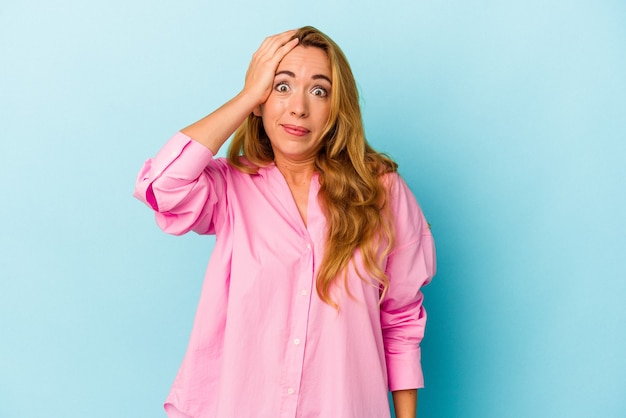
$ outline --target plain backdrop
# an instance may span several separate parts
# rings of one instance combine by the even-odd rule
[[[199,236],[170,237],[158,230],[150,211],[131,196],[137,170],[174,132],[213,110],[240,90],[250,56],[266,35],[309,24],[324,31],[340,44],[351,62],[360,89],[367,136],[374,147],[394,157],[432,225],[439,255],[439,274],[425,290],[429,321],[422,351],[427,387],[420,391],[420,418],[626,417],[626,186],[626,3],[620,0],[400,1],[344,0],[307,2],[268,1],[24,0],[3,2],[0,11],[0,418],[58,417],[62,418],[163,417],[162,404],[184,353],[213,239]]]

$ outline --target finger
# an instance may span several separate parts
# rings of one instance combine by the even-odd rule
[[[295,35],[296,31],[297,30],[289,30],[275,35],[269,36],[269,37],[265,39],[271,44],[278,44],[279,46],[283,45],[288,41]]]
[[[295,38],[290,40],[286,43],[277,49],[275,53],[274,52],[274,57],[278,59],[279,62],[292,50],[299,44],[299,38]]]
[[[260,46],[257,51],[258,55],[263,55],[267,53],[273,54],[276,50],[288,43],[291,38],[296,32],[296,30],[289,30],[282,33],[275,35],[267,37]]]
[[[280,61],[293,49],[299,44],[299,38],[291,38],[284,42],[280,42],[276,44],[274,44],[272,49],[268,50],[266,56],[268,60],[277,66]]]

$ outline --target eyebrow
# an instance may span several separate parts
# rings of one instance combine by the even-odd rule
[[[322,79],[325,80],[332,85],[332,80],[331,82],[330,78],[325,75],[321,74],[317,74],[310,77],[314,80]],[[295,73],[292,72],[287,70],[283,70],[276,73],[275,76],[281,75],[283,74],[293,78],[296,78]]]

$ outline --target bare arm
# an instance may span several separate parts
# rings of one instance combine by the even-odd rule
[[[283,57],[297,45],[298,39],[289,40],[296,31],[290,30],[277,35],[267,37],[253,56],[248,69],[243,90],[237,95],[212,113],[182,130],[182,132],[208,148],[215,154],[224,143],[254,109],[266,101],[272,89],[276,69]]]
[[[417,401],[418,397],[416,389],[410,389],[408,390],[403,390],[393,391],[392,394],[396,418],[417,418]]]

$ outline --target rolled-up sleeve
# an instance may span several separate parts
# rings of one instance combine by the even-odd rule
[[[133,195],[154,210],[157,223],[165,232],[179,236],[191,230],[201,234],[214,233],[217,207],[223,200],[225,183],[222,171],[214,159],[212,151],[178,131],[154,157],[145,162],[138,175]]]
[[[396,234],[396,245],[387,260],[386,270],[389,280],[389,287],[381,305],[381,321],[388,374],[389,389],[393,391],[397,390],[422,388],[424,384],[421,362],[420,344],[424,335],[426,320],[426,312],[423,305],[423,294],[420,288],[430,282],[435,274],[436,268],[435,246],[429,227],[416,201],[406,185],[400,178],[396,178],[390,192],[395,222]]]

